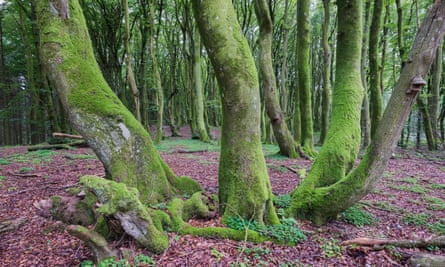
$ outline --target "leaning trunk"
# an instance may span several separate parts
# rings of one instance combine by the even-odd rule
[[[259,40],[258,41],[260,49],[259,58],[259,67],[264,89],[265,106],[267,114],[270,119],[274,135],[279,146],[280,150],[280,154],[292,158],[298,157],[296,145],[286,123],[285,116],[281,109],[277,93],[276,82],[272,61],[272,30],[273,28],[268,5],[266,0],[255,0],[255,9],[257,18],[259,22],[260,28]]]
[[[353,205],[371,191],[386,167],[399,137],[405,121],[408,116],[419,91],[424,83],[423,78],[427,73],[434,58],[434,54],[445,31],[445,0],[441,0],[433,4],[416,36],[408,61],[403,69],[381,121],[376,131],[372,142],[360,164],[352,172],[338,173],[335,180],[324,185],[318,181],[326,168],[321,168],[318,162],[327,159],[323,156],[332,144],[330,137],[323,148],[308,177],[303,181],[302,185],[293,192],[291,206],[288,212],[293,215],[309,218],[319,225],[335,217],[341,212]],[[347,85],[338,83],[347,73],[341,72],[345,62],[341,62],[344,41],[351,41],[350,31],[343,31],[350,26],[360,30],[359,25],[351,25],[355,20],[349,21],[348,25],[343,24],[348,21],[348,14],[361,14],[361,8],[346,1],[338,1],[339,9],[339,34],[336,91]],[[333,127],[340,120],[334,116],[341,114],[337,106],[336,101],[340,100],[334,91],[334,101],[332,126],[329,133],[342,133]],[[346,158],[332,152],[331,157],[336,157],[338,161],[345,161]],[[355,101],[358,110],[354,111],[359,114],[360,101]],[[342,147],[341,143],[337,143],[337,148]],[[337,102],[346,106],[344,101]],[[358,9],[350,10],[351,6]],[[343,5],[349,3],[349,8]],[[358,116],[354,120],[359,121]],[[353,51],[351,47],[348,51]]]
[[[61,5],[54,5],[55,1],[41,0],[37,2],[41,36],[42,60],[47,68],[50,80],[56,89],[75,129],[83,136],[102,162],[110,179],[138,189],[141,194],[140,198],[142,202],[151,202],[162,201],[172,195],[175,190],[173,184],[177,178],[160,157],[151,140],[150,136],[116,96],[105,81],[95,60],[86,24],[78,1],[70,1],[69,7]],[[57,4],[65,2],[60,0]]]

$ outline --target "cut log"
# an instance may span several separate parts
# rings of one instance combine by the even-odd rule
[[[118,257],[117,251],[109,247],[108,243],[105,238],[96,232],[79,225],[69,225],[66,229],[71,235],[75,236],[85,242],[85,243],[93,252],[96,264],[108,258]]]
[[[342,242],[341,245],[351,245],[368,246],[380,249],[384,246],[393,246],[403,248],[426,248],[432,246],[444,248],[445,246],[445,236],[440,236],[435,238],[430,239],[408,240],[401,240],[381,239],[363,238],[359,238]]]
[[[51,135],[54,137],[68,138],[75,139],[83,139],[83,136],[79,135],[75,135],[63,133],[55,132]]]
[[[410,258],[408,262],[409,266],[416,267],[441,267],[445,266],[445,256],[435,255],[423,253],[419,253],[414,255]]]

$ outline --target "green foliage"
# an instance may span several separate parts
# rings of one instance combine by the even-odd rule
[[[416,177],[409,177],[402,179],[399,181],[412,184],[417,184],[418,181]]]
[[[237,230],[247,230],[247,229],[259,232],[263,236],[271,238],[275,240],[280,243],[287,244],[296,244],[307,239],[306,235],[299,229],[298,224],[295,219],[291,218],[282,218],[280,224],[264,226],[265,225],[261,225],[254,221],[246,221],[239,217],[229,217],[226,221],[226,225],[231,228]]]
[[[222,259],[225,255],[223,252],[219,252],[217,249],[213,248],[211,248],[211,252],[212,256],[216,258],[218,261]]]
[[[416,185],[408,185],[410,186],[404,185],[400,185],[398,186],[394,185],[390,185],[391,188],[403,191],[417,193],[422,194],[428,192],[428,190],[419,185],[415,184]]]
[[[423,198],[428,204],[428,206],[427,208],[431,210],[445,210],[445,201],[442,199],[425,195]]]
[[[19,171],[21,173],[26,173],[34,170],[34,168],[32,167],[21,167]]]
[[[80,267],[118,267],[149,266],[153,266],[157,263],[155,261],[152,257],[142,254],[140,254],[136,256],[132,262],[130,260],[126,259],[122,259],[118,260],[114,258],[110,258],[103,260],[96,265],[92,262],[93,261],[87,260],[83,261],[80,265]]]
[[[202,151],[219,151],[220,147],[217,143],[210,143],[202,142],[198,140],[190,139],[166,139],[160,143],[155,145],[158,151],[162,152],[171,153],[179,150],[183,150],[191,152]]]
[[[3,158],[0,158],[0,165],[9,165],[10,163],[7,159]]]
[[[303,231],[299,230],[296,220],[292,218],[285,218],[281,220],[281,224],[267,226],[261,233],[266,236],[271,237],[281,243],[288,244],[296,244],[303,241],[307,238]]]
[[[337,257],[341,256],[343,252],[343,248],[337,244],[340,242],[337,239],[333,238],[326,239],[321,237],[318,238],[316,238],[320,243],[320,247],[321,249],[328,258]]]
[[[366,225],[372,225],[376,220],[376,219],[371,213],[364,211],[357,206],[354,206],[342,213],[342,220],[346,222],[354,225],[358,227],[362,227]]]
[[[289,207],[290,206],[291,198],[290,194],[286,194],[284,195],[274,196],[273,201],[273,203],[277,208],[281,208],[285,209]]]
[[[443,218],[442,221],[440,221],[430,224],[427,225],[427,228],[431,231],[439,235],[445,235],[445,222]]]
[[[431,184],[428,186],[432,189],[436,189],[445,190],[445,184],[441,184],[433,183],[435,184]]]
[[[402,218],[402,222],[406,224],[421,225],[426,225],[428,224],[428,220],[431,216],[430,214],[424,213],[413,214],[415,213],[409,213]]]

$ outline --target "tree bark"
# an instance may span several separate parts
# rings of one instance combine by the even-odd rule
[[[373,136],[381,119],[383,112],[383,99],[382,92],[380,86],[380,70],[381,66],[379,66],[379,36],[381,32],[382,26],[383,0],[374,0],[374,7],[373,14],[371,22],[369,44],[369,74],[370,78],[369,82],[370,88],[370,99],[371,131],[371,137]]]
[[[98,156],[112,180],[124,183],[139,190],[141,194],[140,198],[143,203],[150,202],[163,201],[173,195],[176,190],[174,185],[178,178],[170,169],[160,157],[154,146],[148,133],[127,109],[112,91],[105,81],[95,60],[86,24],[78,1],[70,1],[70,18],[65,19],[51,12],[53,1],[43,0],[37,0],[42,47],[42,59],[48,71],[50,80],[56,88],[73,126],[85,139]]]
[[[259,223],[274,224],[279,222],[273,206],[271,187],[261,146],[260,117],[261,108],[260,103],[258,76],[252,56],[247,41],[242,34],[232,2],[228,0],[193,0],[193,8],[200,32],[213,66],[219,83],[223,109],[223,118],[221,138],[221,152],[219,168],[219,191],[220,211],[224,218],[238,216],[250,220],[255,220]]]
[[[276,84],[276,79],[273,68],[272,55],[272,34],[273,26],[269,11],[269,7],[266,0],[255,0],[255,11],[260,26],[260,30],[258,42],[260,47],[259,58],[259,67],[264,89],[265,106],[267,114],[271,121],[273,132],[280,149],[280,154],[292,158],[298,157],[298,152],[291,133],[288,129],[284,114],[280,106],[278,96],[278,92]]]
[[[297,60],[298,64],[297,69],[300,113],[301,121],[301,144],[306,153],[311,156],[315,154],[313,136],[312,105],[310,58],[310,24],[309,20],[310,4],[310,0],[299,0],[297,4]]]
[[[316,162],[327,159],[322,156],[332,143],[332,139],[324,145],[308,177],[303,181],[302,185],[292,193],[292,203],[288,212],[293,215],[309,218],[319,225],[335,217],[341,212],[353,205],[371,191],[377,181],[381,176],[391,156],[407,117],[408,117],[413,104],[421,87],[416,81],[426,75],[433,61],[437,47],[442,39],[445,31],[445,0],[441,0],[432,5],[426,16],[422,25],[417,34],[406,65],[403,69],[373,140],[361,162],[353,171],[343,173],[339,172],[332,177],[338,178],[325,184],[319,183],[319,177],[326,173],[326,164],[324,169]],[[357,8],[360,3],[352,3],[348,0],[338,1],[339,7],[339,32],[336,90],[351,84],[351,75],[346,84],[339,84],[337,79],[348,75],[339,67],[344,65],[341,51],[345,48],[342,43],[346,37],[351,42],[350,30],[343,32],[346,26],[361,30],[355,19],[348,21],[348,14],[361,14],[361,8]],[[336,97],[334,90],[334,101],[333,114],[343,115],[337,109],[336,101],[341,100]],[[345,136],[340,130],[331,125],[332,133],[336,136]],[[347,122],[352,123],[359,120],[349,114],[350,118]],[[338,161],[346,162],[346,158],[338,157]],[[338,118],[333,117],[332,124],[337,123]],[[359,72],[357,72],[357,83],[361,84],[359,78]],[[331,157],[342,156],[335,152]],[[328,166],[331,170],[336,168]],[[354,63],[359,67],[359,62]],[[355,103],[358,108],[360,103]],[[356,7],[352,11],[350,7]],[[348,12],[346,15],[341,12]],[[337,148],[341,146],[337,143]],[[351,46],[349,56],[352,50]]]

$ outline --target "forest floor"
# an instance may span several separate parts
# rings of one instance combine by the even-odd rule
[[[185,236],[169,233],[170,246],[162,255],[153,255],[142,249],[137,249],[135,243],[126,236],[112,244],[121,249],[134,249],[135,253],[113,266],[129,266],[122,263],[126,261],[136,266],[147,266],[152,259],[159,266],[405,266],[408,258],[418,252],[445,255],[445,249],[431,246],[426,249],[405,249],[389,246],[382,248],[354,246],[343,246],[341,242],[359,237],[411,240],[425,239],[445,235],[445,153],[397,149],[374,191],[356,205],[356,209],[321,227],[317,227],[306,221],[298,220],[299,226],[306,233],[307,239],[295,246],[287,246],[270,243],[257,244],[227,240]],[[67,233],[61,223],[38,215],[33,203],[57,195],[67,195],[66,189],[75,186],[83,175],[104,175],[103,167],[90,148],[80,148],[73,150],[38,151],[28,152],[26,147],[1,147],[0,154],[0,221],[22,218],[24,223],[16,230],[0,234],[0,266],[80,266],[91,266],[92,253],[81,241]],[[205,190],[217,193],[217,173],[219,154],[218,144],[204,144],[192,139],[185,133],[182,138],[168,138],[158,146],[162,156],[176,174],[191,176],[200,182]],[[301,182],[301,176],[308,172],[312,161],[301,159],[289,159],[276,155],[277,146],[265,145],[264,150],[274,195],[287,194]],[[206,222],[191,221],[195,225],[221,225],[217,218]],[[134,264],[134,260],[147,263]]]

